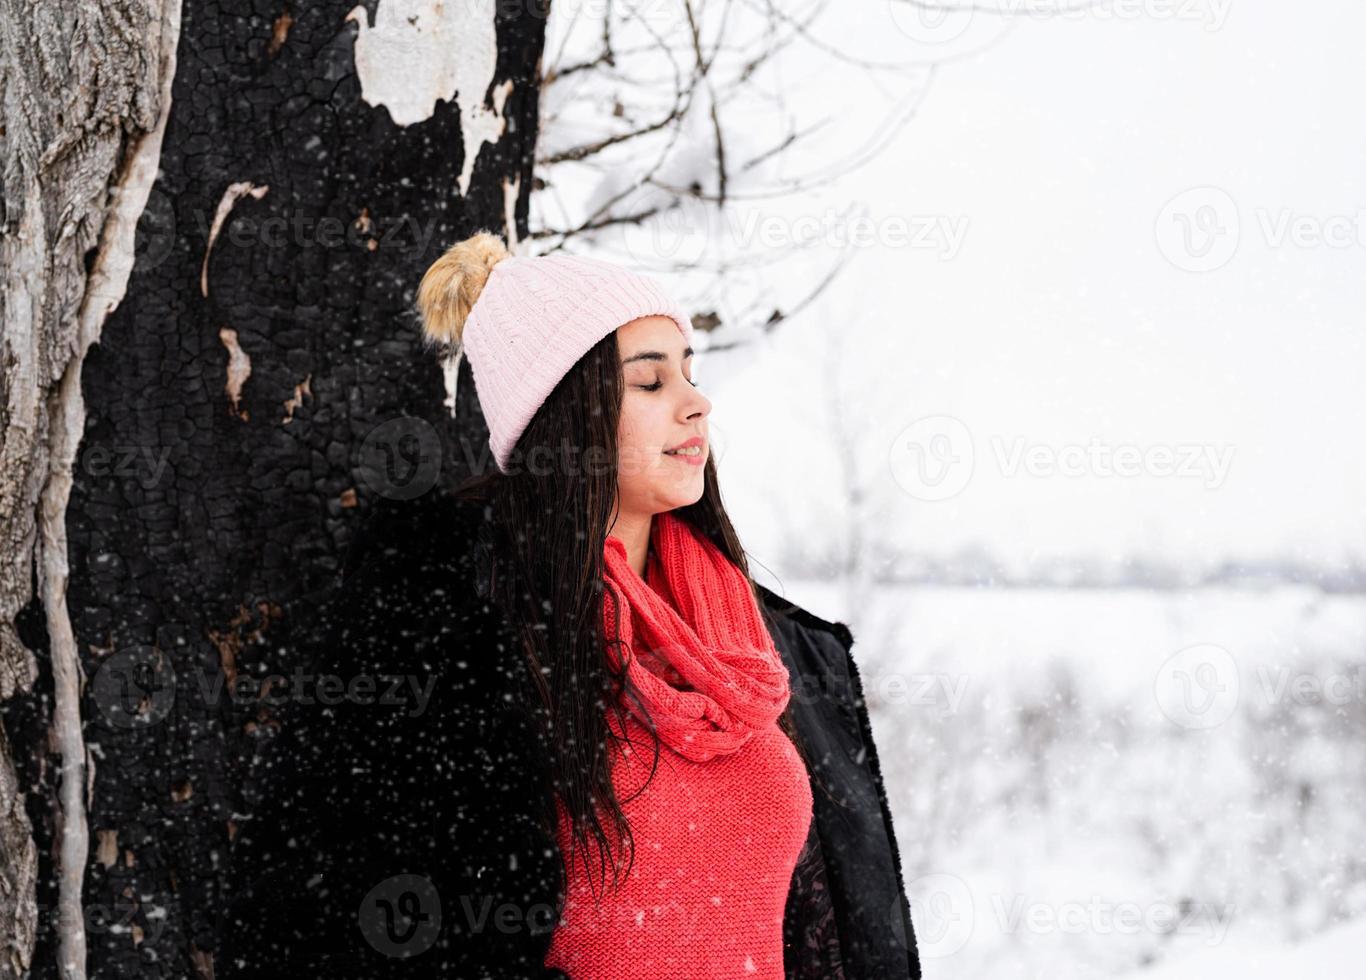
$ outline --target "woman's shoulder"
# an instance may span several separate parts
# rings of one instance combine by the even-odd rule
[[[762,606],[769,615],[791,629],[812,633],[831,638],[837,642],[846,656],[850,653],[853,641],[852,635],[847,625],[841,622],[827,620],[820,617],[789,599],[772,591],[761,583],[756,584]]]

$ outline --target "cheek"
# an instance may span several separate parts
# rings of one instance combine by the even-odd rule
[[[642,426],[638,404],[638,400],[628,395],[622,402],[619,419],[618,430],[618,444],[623,447],[634,444],[639,439]]]
[[[628,395],[623,401],[618,426],[618,441],[621,448],[646,449],[663,445],[663,432],[667,425],[667,418],[662,416],[659,409],[646,400]]]
[[[661,419],[657,409],[643,400],[628,396],[623,402],[618,427],[619,462],[620,474],[624,482],[631,482],[632,477],[641,478],[655,469],[660,461],[658,457],[659,449],[663,444],[663,433],[667,427],[667,418]]]

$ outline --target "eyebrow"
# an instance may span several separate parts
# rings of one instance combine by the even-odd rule
[[[646,350],[633,355],[627,358],[622,361],[623,366],[632,362],[645,360],[650,361],[664,361],[668,360],[668,355],[663,352],[652,350]],[[694,350],[689,346],[685,350],[682,356],[683,361],[694,354]]]

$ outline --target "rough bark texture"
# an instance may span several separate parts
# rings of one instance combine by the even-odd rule
[[[182,11],[159,173],[141,215],[126,297],[91,333],[95,341],[74,374],[52,365],[78,341],[34,332],[32,318],[6,314],[7,406],[17,385],[35,389],[29,427],[5,417],[4,476],[18,487],[6,526],[3,609],[38,656],[37,684],[14,633],[5,652],[17,694],[7,712],[18,783],[0,771],[0,795],[23,789],[41,852],[72,860],[70,825],[48,813],[55,799],[88,805],[88,858],[81,867],[88,973],[97,977],[209,977],[234,819],[254,806],[253,758],[277,726],[273,709],[252,690],[232,694],[237,680],[292,672],[354,530],[377,498],[455,482],[479,461],[484,436],[466,364],[453,421],[441,367],[421,349],[411,302],[420,274],[445,246],[481,227],[524,239],[545,14],[533,5],[478,4],[496,22],[495,47],[449,73],[468,87],[400,126],[372,89],[383,76],[385,45],[371,48],[358,72],[358,40],[402,40],[402,24],[430,25],[444,5],[418,0],[221,4],[187,0]],[[77,324],[91,300],[83,278],[98,269],[100,223],[73,225],[59,243],[62,210],[89,205],[98,219],[106,179],[123,173],[130,130],[157,127],[158,14],[107,3],[24,13],[30,19],[100,16],[116,23],[144,61],[101,77],[81,94],[52,84],[23,98],[92,105],[121,98],[123,109],[107,116],[116,144],[88,195],[5,181],[6,196],[44,202],[30,265],[53,305],[50,323]],[[33,511],[54,464],[29,429],[44,431],[64,414],[71,464],[69,504],[60,485],[41,499],[52,573],[70,572],[63,597],[57,573],[41,607],[28,602],[29,564],[12,558],[33,540]],[[33,863],[5,845],[0,922],[32,924]],[[53,977],[78,952],[69,921],[38,915],[33,977]],[[56,758],[83,732],[58,725],[62,692],[76,691],[92,768],[74,794]],[[15,371],[8,325],[25,324],[22,371]],[[6,37],[14,46],[61,28],[39,23]],[[37,906],[55,903],[47,874],[39,868]],[[42,56],[62,66],[88,37]],[[30,435],[30,447],[10,456],[10,430]],[[66,672],[54,659],[64,646],[76,655]],[[54,274],[63,247],[78,261]],[[6,105],[17,98],[7,75]]]
[[[133,232],[154,175],[174,58],[179,0],[42,6],[7,0],[0,5],[0,134],[3,138],[3,179],[0,183],[0,276],[0,534],[0,704],[31,688],[42,667],[45,683],[23,704],[0,715],[0,726],[18,721],[29,733],[48,728],[48,745],[27,742],[17,765],[5,730],[0,735],[0,976],[23,976],[30,968],[38,932],[56,922],[54,952],[64,977],[85,976],[85,913],[81,892],[87,844],[86,789],[87,761],[80,716],[80,666],[66,602],[67,566],[64,514],[83,422],[79,380],[82,355],[122,296],[132,263]],[[17,630],[20,614],[35,593],[41,595],[40,665]],[[42,773],[50,794],[35,794],[34,773]],[[36,848],[30,830],[36,825],[43,849]]]

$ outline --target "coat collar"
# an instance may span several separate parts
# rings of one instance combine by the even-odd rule
[[[755,583],[762,600],[769,610],[776,615],[784,615],[802,626],[831,634],[841,643],[847,655],[851,650],[853,641],[851,630],[844,623],[825,620],[793,602],[775,593],[760,583]]]

